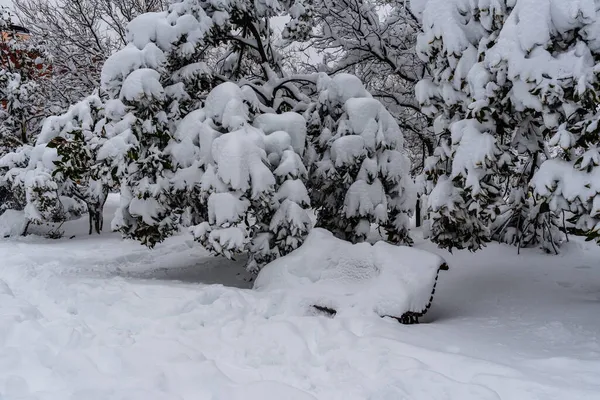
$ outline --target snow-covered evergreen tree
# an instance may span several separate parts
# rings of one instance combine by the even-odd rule
[[[0,112],[0,123],[2,127],[2,142],[0,146],[0,151],[6,152],[6,148],[13,149],[19,144],[30,143],[37,132],[38,125],[44,116],[44,103],[39,90],[40,82],[47,79],[49,65],[45,48],[28,38],[19,28],[12,24],[12,15],[6,7],[0,7],[0,29],[2,33],[0,40],[0,98],[2,105]]]
[[[103,227],[103,209],[109,190],[118,187],[119,170],[123,160],[117,156],[122,132],[131,130],[125,117],[125,106],[118,100],[103,101],[96,93],[70,107],[64,114],[47,117],[34,146],[24,145],[0,159],[0,166],[6,170],[3,180],[19,200],[19,204],[9,207],[15,209],[24,208],[27,220],[37,224],[60,223],[79,216],[87,210],[89,218],[89,233],[100,233]]]
[[[47,117],[34,146],[26,145],[19,148],[0,159],[0,165],[8,170],[3,179],[9,186],[24,202],[25,215],[28,221],[37,224],[60,223],[79,216],[87,210],[89,214],[91,235],[93,229],[99,233],[102,227],[102,209],[110,186],[100,168],[96,155],[106,136],[106,120],[104,116],[104,105],[98,96],[93,95],[73,106],[63,115]]]
[[[116,187],[118,182],[114,168],[99,157],[99,153],[109,139],[115,135],[112,119],[123,117],[118,112],[124,108],[117,104],[117,110],[106,105],[98,95],[94,94],[86,98],[73,106],[64,114],[47,118],[37,141],[37,146],[44,146],[48,149],[56,149],[58,159],[54,162],[55,166],[52,175],[55,181],[61,186],[63,193],[85,203],[89,219],[89,233],[95,232],[100,233],[103,227],[103,209],[109,190]]]
[[[269,19],[285,9],[280,4],[247,1],[215,2],[186,0],[172,3],[167,12],[141,14],[128,25],[128,45],[108,59],[102,71],[102,87],[112,99],[121,101],[126,109],[121,124],[128,127],[106,143],[106,161],[119,160],[118,177],[121,189],[121,205],[113,222],[113,227],[151,247],[171,235],[182,226],[203,226],[195,229],[198,239],[217,253],[228,255],[251,247],[250,268],[255,269],[276,256],[297,247],[308,230],[307,220],[296,216],[308,203],[305,198],[291,200],[299,189],[286,182],[292,179],[299,181],[306,175],[295,148],[281,148],[270,142],[289,133],[265,132],[252,125],[257,114],[277,112],[284,100],[275,100],[275,92],[282,90],[301,97],[300,91],[286,89],[286,84],[268,85],[264,82],[277,78],[278,59],[269,39]],[[230,245],[219,242],[225,240],[223,228],[233,232],[233,224],[240,224],[229,213],[226,219],[211,206],[217,197],[225,198],[225,190],[240,199],[236,206],[248,205],[241,211],[246,231],[243,238]],[[244,161],[271,177],[261,183],[227,176],[227,171],[242,175],[247,167]],[[237,161],[213,149],[212,139],[226,149],[238,151],[247,161],[240,160],[239,170],[227,165]],[[248,76],[241,87],[234,83],[218,84],[231,78],[235,80]],[[225,51],[225,62],[212,62],[212,55]],[[255,74],[260,74],[265,81],[254,83]],[[296,167],[276,172],[280,162],[285,168]],[[215,176],[215,183],[208,184],[211,174]],[[271,156],[268,145],[276,146]],[[246,147],[235,144],[238,138]],[[256,93],[263,97],[260,105]]]
[[[87,210],[84,202],[74,197],[68,187],[55,179],[53,173],[60,158],[55,148],[48,148],[45,144],[33,146],[25,145],[6,155],[0,159],[0,167],[8,171],[3,175],[2,180],[15,195],[19,202],[14,209],[24,209],[26,221],[37,225],[46,224],[59,224],[52,233],[60,234],[59,228],[65,221],[79,217]]]
[[[584,230],[594,229],[588,218],[593,198],[582,201],[589,206],[579,207],[572,197],[567,203],[552,197],[558,182],[556,175],[547,173],[558,158],[572,165],[598,142],[593,133],[597,103],[594,99],[597,82],[595,70],[598,58],[596,26],[599,17],[595,1],[529,0],[475,1],[460,0],[444,1],[438,0],[420,1],[412,0],[413,11],[422,17],[423,32],[418,41],[418,50],[433,74],[418,84],[417,96],[423,107],[434,118],[439,145],[426,170],[429,191],[437,195],[429,202],[434,239],[443,246],[478,248],[489,239],[505,240],[520,245],[539,245],[554,253],[563,236],[557,229],[564,209],[587,221]]]
[[[308,49],[309,57],[304,57],[303,69],[310,72],[319,71],[334,75],[341,72],[357,75],[369,92],[390,111],[403,131],[406,139],[406,149],[412,163],[412,171],[418,172],[422,170],[425,158],[433,151],[434,143],[427,119],[420,110],[414,94],[414,87],[425,72],[424,64],[415,53],[415,45],[420,26],[418,21],[411,12],[406,1],[372,0],[312,0],[298,2],[291,13],[292,21],[283,32],[283,37],[291,41],[302,42],[302,47]]]
[[[208,69],[204,63],[196,61],[201,57],[201,46],[207,30],[212,26],[212,22],[200,6],[194,2],[185,1],[173,4],[169,12],[141,14],[128,25],[128,45],[107,59],[102,71],[102,87],[114,101],[121,101],[125,111],[121,124],[127,126],[118,136],[109,141],[103,155],[107,161],[120,164],[117,171],[121,189],[121,205],[113,222],[113,228],[150,246],[162,241],[178,229],[182,208],[172,190],[171,179],[177,166],[166,153],[166,149],[179,121],[199,103],[199,97],[204,93],[201,77],[207,74]]]
[[[172,171],[170,160],[164,151],[170,139],[169,122],[172,117],[163,108],[167,95],[159,80],[159,73],[151,69],[139,69],[130,73],[123,83],[120,99],[132,112],[133,118],[130,124],[131,147],[125,147],[128,166],[120,180],[121,186],[122,201],[130,200],[127,207],[121,207],[112,227],[120,229],[126,236],[136,236],[145,244],[152,246],[177,229],[178,221],[177,216],[169,208],[161,207],[160,203],[169,204],[169,177]]]
[[[412,243],[408,233],[409,218],[415,203],[413,184],[410,174],[410,162],[405,152],[402,132],[394,119],[381,103],[371,96],[357,77],[347,74],[340,74],[330,78],[324,75],[318,84],[320,92],[318,102],[305,113],[309,122],[309,140],[311,144],[307,165],[311,166],[309,185],[312,203],[317,212],[317,226],[330,230],[340,238],[353,242],[364,241],[371,230],[371,224],[375,224],[384,229],[386,239],[394,243]]]
[[[2,33],[0,40],[0,157],[16,150],[21,146],[26,146],[32,142],[39,131],[39,125],[43,118],[45,109],[45,102],[40,89],[40,82],[47,79],[47,59],[45,59],[45,49],[30,41],[24,36],[22,31],[12,24],[12,15],[6,7],[0,7],[0,29]],[[18,195],[17,190],[11,189],[7,181],[3,180],[0,184],[0,213],[7,208],[20,209],[25,207],[24,196]],[[0,177],[6,173],[7,168],[0,168]],[[19,165],[25,162],[20,158]],[[19,152],[22,156],[25,151]]]
[[[282,115],[261,114],[257,119],[252,99],[233,83],[224,83],[212,90],[206,100],[204,130],[200,145],[201,163],[205,169],[201,183],[202,197],[207,199],[208,220],[193,228],[194,236],[207,248],[218,254],[230,257],[237,253],[250,253],[248,268],[256,272],[266,263],[299,247],[312,225],[306,209],[310,203],[304,183],[307,173],[299,153],[294,149],[294,129],[280,130],[302,116],[290,113]],[[250,125],[253,120],[256,126]]]
[[[27,199],[24,185],[22,181],[17,179],[17,174],[9,174],[7,173],[15,168],[22,172],[28,165],[32,146],[28,145],[22,145],[12,152],[6,153],[0,159],[0,214],[7,210],[15,210],[22,211],[27,204]]]

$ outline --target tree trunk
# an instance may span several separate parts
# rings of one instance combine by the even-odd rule
[[[97,234],[101,234],[102,216],[102,210],[100,209],[95,211],[95,229]]]
[[[30,225],[31,223],[31,221],[27,221],[27,222],[21,236],[26,236]]]
[[[89,232],[90,236],[94,231],[98,234],[101,234],[103,227],[104,220],[103,219],[103,212],[104,206],[106,202],[108,194],[108,190],[103,190],[103,194],[97,203],[87,203],[89,219]]]
[[[421,226],[421,196],[418,196],[417,199],[416,203],[415,212],[416,226],[417,228]]]

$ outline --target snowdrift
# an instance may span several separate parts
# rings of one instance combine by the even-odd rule
[[[0,238],[18,236],[22,234],[25,228],[26,223],[26,219],[24,211],[10,210],[6,210],[4,213],[0,214]]]
[[[439,272],[448,268],[443,258],[422,250],[380,242],[373,245],[366,243],[353,244],[336,238],[326,230],[314,228],[302,246],[292,253],[269,264],[262,269],[255,282],[254,288],[261,291],[273,291],[282,290],[298,296],[308,305],[320,311],[333,315],[352,315],[361,316],[377,314],[382,317],[392,317],[403,323],[417,323],[419,317],[423,316],[431,306]]]

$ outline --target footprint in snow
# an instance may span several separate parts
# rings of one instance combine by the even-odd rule
[[[575,269],[582,270],[587,270],[591,269],[591,266],[585,265],[581,266],[576,266]]]
[[[556,284],[564,288],[571,288],[575,285],[573,283],[564,281],[557,281]]]

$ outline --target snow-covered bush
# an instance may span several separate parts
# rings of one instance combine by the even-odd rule
[[[531,0],[507,1],[430,0],[412,2],[415,12],[422,16],[423,34],[419,37],[417,50],[433,74],[418,84],[417,97],[426,112],[436,119],[434,126],[440,142],[425,171],[429,182],[427,190],[448,193],[445,204],[435,195],[428,208],[432,213],[433,239],[442,245],[478,249],[486,240],[495,239],[512,242],[518,245],[540,245],[553,253],[562,238],[557,226],[565,210],[573,213],[583,231],[592,232],[598,229],[593,205],[595,196],[585,184],[594,167],[594,153],[598,142],[597,121],[598,58],[597,27],[600,15],[595,1]],[[564,192],[565,180],[581,172],[586,177],[569,182],[569,192]],[[468,227],[469,234],[456,228],[460,225]]]
[[[317,102],[306,111],[306,116],[309,121],[309,139],[311,146],[307,156],[310,172],[309,187],[313,206],[317,211],[317,226],[327,229],[340,238],[353,242],[364,241],[371,229],[371,224],[375,224],[384,229],[386,239],[393,243],[412,243],[408,233],[409,218],[416,200],[410,175],[410,162],[405,152],[402,132],[395,120],[380,102],[372,97],[356,76],[340,73],[332,78],[323,75],[318,83],[320,94]]]
[[[332,314],[351,317],[376,315],[395,318],[402,323],[414,323],[430,309],[435,291],[439,271],[448,269],[443,259],[436,255],[422,250],[380,242],[373,245],[366,243],[352,244],[336,238],[326,230],[315,228],[309,235],[303,245],[292,253],[269,264],[262,269],[254,284],[255,289],[263,291],[285,291],[287,295],[297,299],[303,305]]]
[[[301,116],[297,114],[272,115],[264,114],[254,119],[255,110],[241,89],[233,83],[224,83],[213,89],[206,99],[204,128],[200,140],[200,162],[205,170],[201,180],[202,197],[207,199],[208,220],[193,228],[194,235],[206,248],[230,258],[234,253],[249,252],[250,258],[247,268],[256,272],[265,264],[296,249],[302,242],[311,227],[311,222],[307,211],[310,201],[304,183],[308,174],[299,154],[294,148],[293,143],[302,144],[294,137],[295,129],[275,130],[278,126],[293,125]],[[306,127],[300,127],[299,132],[306,131]],[[253,119],[258,127],[250,125]]]
[[[414,94],[415,85],[426,71],[424,64],[418,57],[414,49],[420,27],[410,10],[406,1],[342,0],[309,0],[296,5],[291,13],[292,20],[283,33],[284,38],[294,42],[289,46],[293,49],[297,42],[304,42],[301,47],[310,49],[309,57],[292,51],[292,60],[299,58],[304,63],[288,62],[291,70],[322,71],[332,75],[340,73],[350,73],[356,75],[375,98],[382,102],[394,117],[402,129],[406,140],[406,149],[411,161],[413,171],[421,172],[424,159],[432,153],[434,146],[434,139],[426,117],[420,110]]]
[[[129,165],[121,171],[121,205],[113,225],[148,245],[152,245],[170,235],[182,226],[192,226],[194,235],[206,248],[218,254],[230,257],[241,252],[250,252],[249,268],[256,271],[267,262],[298,247],[310,228],[310,220],[306,211],[309,201],[304,182],[307,174],[299,153],[304,147],[303,139],[306,131],[303,118],[299,114],[289,113],[279,115],[257,114],[256,96],[251,89],[244,90],[234,83],[223,83],[209,92],[204,106],[187,114],[182,120],[168,119],[175,127],[172,134],[168,125],[162,125],[150,135],[144,130],[155,121],[145,124],[130,114],[126,124],[131,127],[107,142],[103,147],[112,159],[121,153]],[[149,99],[142,95],[138,99]],[[133,104],[125,99],[125,104]]]
[[[111,156],[122,160],[124,167],[119,169],[122,204],[113,223],[113,227],[149,246],[153,246],[175,232],[181,224],[190,225],[197,224],[206,217],[206,207],[197,205],[203,199],[189,196],[198,193],[196,186],[201,173],[198,163],[193,164],[195,147],[190,147],[187,154],[173,154],[169,147],[176,140],[195,140],[190,133],[179,129],[180,124],[187,130],[209,92],[220,80],[226,80],[220,73],[226,73],[230,76],[240,76],[244,71],[250,74],[259,71],[265,73],[278,65],[269,41],[270,29],[267,20],[283,11],[278,3],[241,1],[207,2],[192,0],[174,1],[166,12],[142,14],[131,21],[127,28],[128,45],[108,58],[102,70],[102,87],[112,99],[120,99],[126,108],[125,123],[131,127],[113,140],[111,145],[120,142]],[[214,55],[224,52],[225,63],[214,62]],[[253,62],[258,71],[245,69]],[[188,169],[186,177],[181,181],[182,169]],[[240,42],[239,31],[244,37]]]
[[[63,189],[63,193],[85,203],[88,212],[89,222],[89,233],[95,232],[100,233],[103,227],[103,209],[109,191],[117,186],[116,167],[106,162],[99,155],[100,150],[104,148],[104,144],[115,135],[115,128],[112,123],[113,118],[121,118],[122,105],[113,103],[105,104],[98,95],[94,94],[86,98],[73,106],[64,114],[47,118],[37,142],[37,146],[44,146],[48,149],[56,149],[58,159],[54,162],[55,167],[52,173],[53,178]]]
[[[40,83],[48,78],[48,61],[45,48],[34,41],[28,40],[12,23],[12,15],[6,7],[0,7],[0,30],[2,34],[0,38],[0,124],[1,128],[0,147],[0,156],[22,144],[30,143],[34,139],[44,114],[44,100],[41,96]]]
[[[27,203],[25,188],[21,181],[16,177],[20,174],[8,174],[14,167],[21,171],[29,164],[29,160],[32,147],[28,145],[24,145],[19,147],[13,152],[4,155],[0,160],[0,200],[2,201],[0,214],[6,210],[23,210]]]
[[[0,159],[0,167],[7,170],[2,179],[16,195],[23,206],[27,222],[37,224],[55,223],[60,224],[68,220],[78,217],[85,212],[85,203],[73,197],[67,187],[54,179],[53,174],[59,159],[56,149],[49,148],[44,144],[35,146],[26,145],[6,155]],[[18,210],[22,207],[14,207]]]
[[[123,169],[120,177],[122,204],[113,223],[113,227],[122,231],[126,236],[135,237],[151,247],[176,230],[178,225],[178,216],[160,204],[169,204],[169,179],[172,172],[171,161],[165,151],[170,139],[169,123],[174,122],[174,116],[166,112],[164,106],[168,95],[159,81],[159,73],[151,69],[138,69],[129,74],[123,83],[119,97],[129,112],[127,121],[129,128],[120,135],[121,145],[113,155],[124,159],[127,167]]]
[[[22,37],[20,32],[12,25],[11,14],[7,8],[0,6],[0,30],[2,34],[0,38],[0,157],[32,142],[39,131],[39,127],[44,115],[45,100],[40,92],[40,82],[47,79],[47,60],[44,48]],[[0,179],[0,213],[6,209],[23,209],[25,205],[23,196],[19,196],[4,179]],[[0,168],[0,178],[6,173],[7,168]]]
[[[107,151],[105,143],[118,134],[122,128],[112,123],[114,119],[123,117],[124,105],[113,102],[104,103],[98,95],[92,95],[72,106],[65,114],[47,117],[34,146],[23,146],[0,159],[0,166],[7,170],[3,180],[23,203],[27,220],[36,224],[51,223],[60,223],[79,216],[87,210],[89,217],[89,232],[95,231],[101,233],[103,222],[103,208],[108,192],[118,184],[116,159],[105,160],[99,150]]]
[[[113,227],[151,247],[170,236],[182,226],[194,226],[195,235],[205,246],[219,254],[230,256],[237,252],[251,250],[250,269],[256,269],[266,262],[297,247],[310,228],[304,209],[309,203],[303,181],[307,175],[299,154],[304,148],[303,140],[284,124],[276,131],[262,131],[261,125],[273,125],[268,117],[260,117],[279,110],[273,93],[286,88],[285,84],[273,85],[243,81],[241,87],[236,83],[217,84],[225,72],[232,78],[261,73],[265,80],[276,79],[277,61],[269,39],[269,18],[286,10],[276,3],[258,3],[242,1],[212,3],[186,0],[173,2],[166,12],[141,14],[128,25],[128,45],[107,60],[102,70],[102,87],[112,99],[119,99],[126,109],[121,124],[129,127],[105,143],[107,160],[120,160],[121,167],[117,171],[121,189],[121,205],[113,222]],[[211,56],[226,51],[225,63],[213,63]],[[239,31],[249,39],[239,42]],[[256,93],[261,94],[263,102],[259,104]]]

